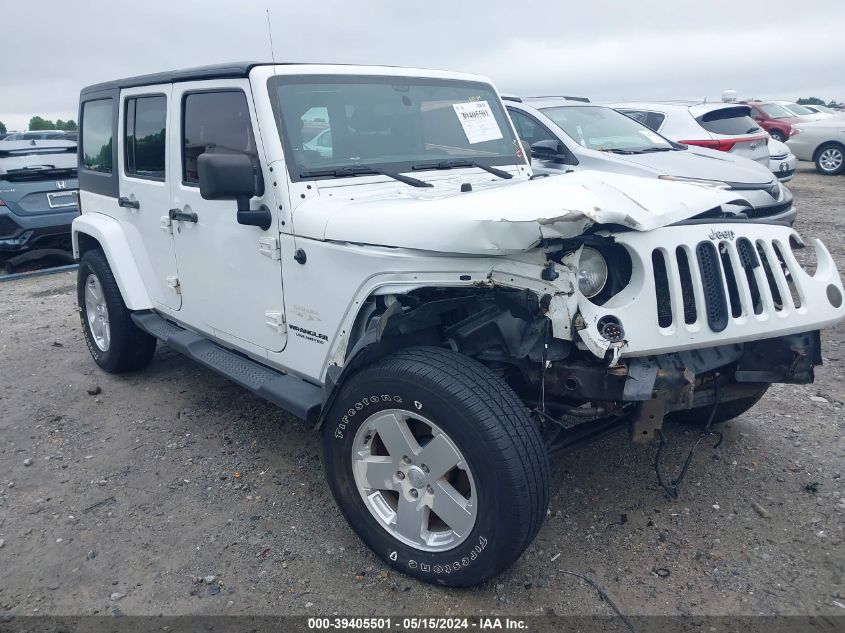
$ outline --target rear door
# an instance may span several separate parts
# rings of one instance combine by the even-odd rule
[[[750,115],[750,107],[742,105],[733,105],[701,112],[694,106],[689,109],[691,113],[702,128],[707,131],[713,140],[719,143],[718,149],[753,160],[768,168],[769,164],[769,156],[768,145],[769,136]]]
[[[185,322],[254,354],[266,355],[267,351],[280,351],[285,347],[286,336],[279,243],[278,204],[274,194],[273,174],[267,171],[262,140],[247,78],[189,82],[174,85],[172,98],[174,105],[170,120],[174,133],[170,143],[169,175],[173,183],[170,206],[176,217],[172,222],[183,302],[180,318]],[[199,156],[206,152],[248,155],[253,162],[260,194],[250,201],[253,211],[265,205],[273,217],[268,230],[238,224],[235,200],[204,200],[200,194],[197,166]]]
[[[127,89],[121,92],[118,130],[119,146],[119,209],[118,215],[152,300],[161,307],[179,311],[182,301],[177,284],[178,274],[173,236],[168,222],[162,223],[168,217],[171,183],[168,173],[167,142],[172,131],[168,125],[172,84],[165,84]]]

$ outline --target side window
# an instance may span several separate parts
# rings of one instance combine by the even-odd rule
[[[520,139],[532,144],[545,140],[557,140],[555,136],[531,117],[518,110],[510,109],[508,111],[516,127]]]
[[[154,96],[134,97],[126,99],[125,125],[124,136],[126,175],[140,178],[165,179],[165,173],[167,98],[163,96]]]
[[[646,115],[646,120],[644,124],[651,129],[657,132],[662,125],[666,117],[666,115],[662,113],[652,112],[648,112]]]
[[[82,167],[88,170],[106,173],[112,173],[113,169],[112,139],[113,99],[100,99],[83,103],[82,116],[82,139],[81,143],[82,151]]]
[[[256,146],[251,123],[247,100],[245,94],[239,90],[187,94],[184,99],[182,140],[183,150],[182,180],[185,184],[198,186],[197,158],[205,152],[233,154],[245,154],[251,158],[258,174],[260,173]]]

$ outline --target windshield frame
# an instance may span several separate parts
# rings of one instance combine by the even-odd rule
[[[296,182],[339,179],[337,175],[301,176],[302,172],[337,169],[342,170],[352,167],[371,167],[397,173],[408,173],[421,174],[428,170],[413,169],[421,163],[434,163],[447,159],[434,157],[419,157],[413,160],[376,162],[364,160],[358,163],[351,163],[305,166],[297,162],[293,145],[282,115],[283,102],[277,90],[284,85],[321,84],[365,84],[369,83],[447,86],[452,85],[489,92],[492,98],[485,99],[489,106],[502,119],[499,126],[505,140],[509,137],[514,148],[514,154],[491,156],[454,156],[450,159],[472,160],[489,167],[501,166],[526,166],[528,163],[517,134],[498,93],[492,84],[482,81],[436,77],[420,77],[411,75],[351,74],[330,74],[311,73],[307,74],[275,75],[268,78],[267,86],[270,102],[283,151],[290,181]],[[363,174],[359,176],[372,176],[377,174]]]
[[[614,108],[598,104],[580,104],[576,105],[558,105],[539,107],[534,108],[552,123],[569,139],[578,147],[589,151],[606,152],[629,152],[633,154],[648,153],[654,148],[658,148],[662,151],[680,150],[679,145],[658,132],[641,123],[632,117]],[[666,147],[651,140],[646,136],[643,136],[651,142],[649,146],[637,148],[632,147],[599,148],[583,144],[571,135],[568,130],[555,120],[549,113],[555,110],[563,111],[576,109],[583,111],[588,108],[610,111],[615,116],[621,117],[640,128],[640,132],[646,132],[650,135],[654,135],[660,138],[666,143]]]

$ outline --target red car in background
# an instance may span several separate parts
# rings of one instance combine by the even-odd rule
[[[751,115],[754,120],[774,138],[779,141],[784,142],[798,132],[792,125],[802,122],[801,119],[782,106],[778,104],[770,102],[754,101],[742,101],[741,103],[751,107]]]

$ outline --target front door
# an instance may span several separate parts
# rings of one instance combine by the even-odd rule
[[[178,276],[173,236],[167,227],[162,228],[161,217],[167,216],[170,205],[170,180],[167,170],[167,142],[173,133],[168,123],[170,106],[171,84],[126,89],[121,92],[119,122],[119,209],[116,215],[120,221],[151,298],[160,307],[178,310],[181,306],[181,296],[174,284]]]
[[[251,353],[283,350],[286,341],[277,209],[271,173],[263,169],[264,153],[248,80],[194,82],[173,85],[173,104],[170,122],[175,133],[171,137],[170,156],[177,157],[169,166],[171,181],[171,209],[177,218],[172,221],[183,306],[179,319]],[[251,209],[266,205],[273,217],[269,230],[237,224],[235,201],[205,200],[200,195],[197,167],[197,158],[205,152],[246,154],[254,161],[260,194],[251,199]]]

